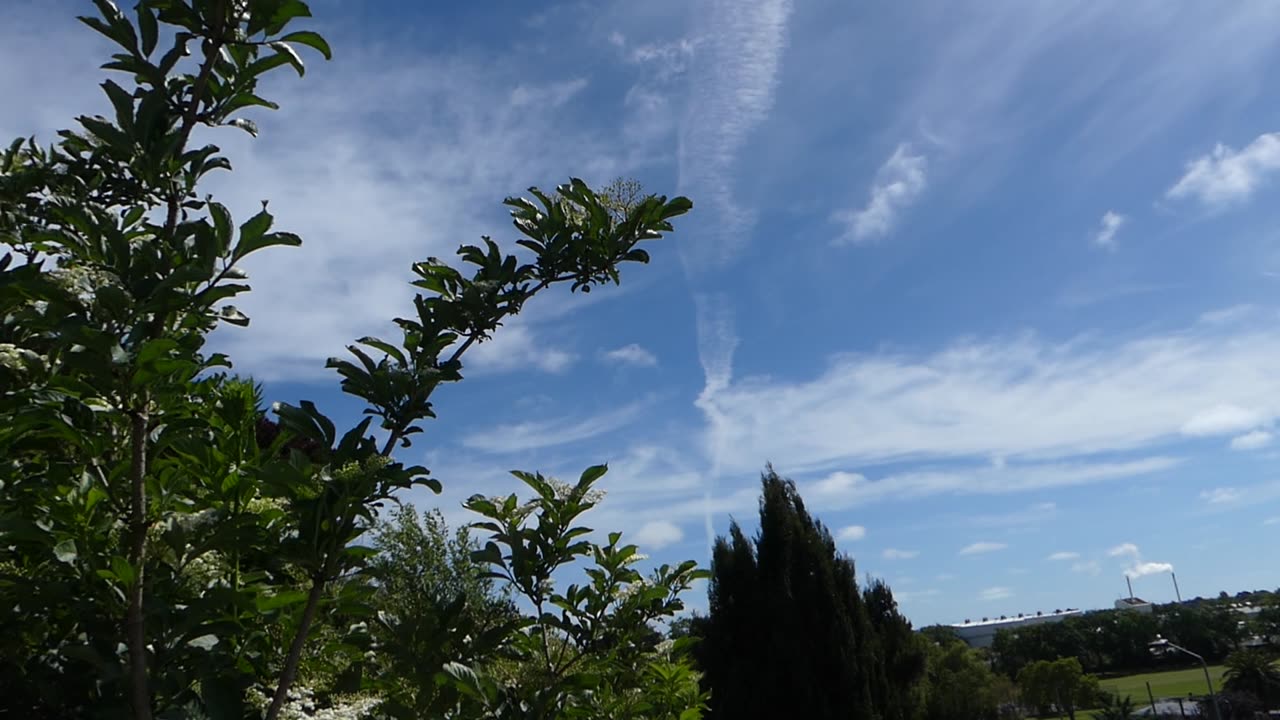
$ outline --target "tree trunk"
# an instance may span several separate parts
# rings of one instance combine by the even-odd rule
[[[144,569],[146,556],[147,502],[145,483],[147,468],[148,397],[143,393],[139,408],[132,414],[130,490],[131,501],[129,522],[128,559],[134,571],[134,579],[128,590],[128,604],[126,627],[130,666],[130,698],[136,720],[150,720],[152,716],[148,679],[145,621],[143,606],[144,600]]]

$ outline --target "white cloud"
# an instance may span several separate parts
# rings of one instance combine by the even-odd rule
[[[1242,150],[1238,151],[1219,143],[1212,152],[1188,163],[1184,176],[1167,192],[1168,197],[1177,199],[1193,197],[1206,206],[1221,207],[1248,199],[1269,175],[1280,169],[1280,133],[1267,133],[1259,136]]]
[[[985,541],[979,541],[966,546],[961,549],[958,554],[963,556],[968,555],[983,554],[1003,550],[1009,546],[1004,543]]]
[[[912,204],[923,191],[926,185],[927,160],[923,154],[913,154],[909,143],[902,143],[879,169],[866,206],[860,210],[842,210],[832,214],[832,220],[845,226],[843,234],[836,240],[836,244],[855,244],[869,241],[887,235],[896,223],[900,213]]]
[[[887,500],[899,500],[940,495],[993,495],[1090,484],[1120,478],[1128,478],[1157,472],[1177,466],[1179,460],[1169,457],[1155,456],[1120,462],[1078,462],[1022,464],[999,467],[986,466],[969,469],[904,471],[872,481],[852,473],[835,473],[809,486],[815,495],[822,498],[825,507],[840,508]],[[1044,517],[1045,511],[1040,509],[1040,517]]]
[[[1272,437],[1272,433],[1264,430],[1256,430],[1234,437],[1230,442],[1231,449],[1236,450],[1251,450],[1258,449],[1270,444]]]
[[[751,448],[753,452],[726,454],[726,471],[749,473],[762,458],[785,458],[790,473],[813,473],[879,462],[1004,457],[1009,469],[1036,460],[1140,449],[1187,436],[1240,432],[1280,417],[1280,377],[1272,368],[1280,351],[1280,337],[1255,323],[1236,320],[1107,342],[1089,337],[1054,344],[1032,337],[962,341],[928,354],[851,354],[834,356],[823,373],[805,380],[753,376],[734,380],[724,367],[719,389],[711,388],[698,400],[702,409],[719,417],[716,432],[722,447]],[[915,473],[910,484],[949,485],[946,476],[959,474],[1024,488],[1079,482],[1064,468],[1033,467],[1042,477],[1021,479],[1017,473],[988,466],[960,471]],[[1119,460],[1093,467],[1102,479],[1169,468],[1173,460],[1148,458],[1145,466]]]
[[[489,341],[474,346],[465,357],[465,365],[474,371],[489,372],[502,372],[532,369],[554,374],[563,373],[577,361],[577,355],[563,349],[544,345],[527,326],[510,324],[497,330]]]
[[[1173,565],[1168,563],[1154,562],[1141,562],[1126,570],[1125,574],[1134,578],[1141,577],[1147,575],[1166,573],[1174,571]]]
[[[1267,519],[1262,523],[1267,526],[1280,525],[1280,516],[1276,516]]]
[[[632,343],[604,353],[603,357],[607,360],[621,364],[642,367],[651,367],[656,366],[658,362],[656,357],[653,353],[636,343]]]
[[[1230,404],[1220,404],[1199,412],[1190,418],[1182,427],[1182,433],[1191,436],[1211,436],[1233,433],[1256,426],[1262,419],[1257,411]]]
[[[1110,557],[1137,557],[1139,553],[1138,547],[1132,543],[1123,543],[1110,549],[1107,554]]]
[[[1127,219],[1125,216],[1113,211],[1107,211],[1102,217],[1100,223],[1100,227],[1093,239],[1093,243],[1101,248],[1111,249],[1115,248],[1114,241],[1115,236],[1118,231],[1125,223]]]
[[[499,425],[465,435],[461,440],[463,447],[494,453],[511,453],[561,445],[576,442],[612,432],[633,422],[648,403],[637,402],[603,414],[579,419],[575,416],[548,420]]]
[[[239,370],[263,380],[332,381],[323,361],[362,335],[400,336],[391,319],[413,313],[410,264],[434,255],[451,261],[459,244],[502,231],[501,199],[537,183],[543,186],[567,179],[568,171],[595,182],[629,172],[638,145],[620,139],[604,113],[584,123],[568,103],[584,86],[583,77],[527,82],[527,59],[518,48],[501,57],[438,53],[412,45],[371,44],[353,30],[333,23],[323,29],[335,47],[342,44],[342,59],[327,64],[311,53],[305,79],[277,72],[264,81],[260,94],[280,103],[280,111],[250,111],[262,132],[257,141],[234,129],[198,130],[195,141],[219,144],[236,168],[235,174],[212,176],[202,192],[212,192],[241,222],[267,198],[279,229],[299,233],[303,248],[267,250],[244,263],[254,291],[236,304],[253,319],[248,329],[218,329],[211,341],[212,348],[229,354]],[[97,69],[105,49],[94,34],[63,13],[38,4],[16,10],[0,2],[0,84],[5,96],[25,99],[0,106],[0,129],[6,137],[36,133],[46,142],[78,113],[106,110],[98,84],[108,74]],[[524,325],[536,353],[508,366],[560,372],[570,364],[572,353],[543,346],[540,327]],[[29,57],[40,45],[64,50],[19,74],[16,58]],[[552,300],[540,296],[526,308],[532,313]],[[498,331],[495,344],[513,328]]]
[[[1010,588],[999,586],[984,589],[980,594],[980,599],[987,601],[992,601],[1010,598],[1013,594]]]
[[[1076,552],[1066,551],[1062,551],[1056,552],[1046,558],[1051,561],[1062,561],[1075,560],[1079,559],[1080,554]]]
[[[851,525],[841,528],[836,535],[836,539],[842,542],[863,540],[866,536],[868,532],[864,526],[856,525]]]
[[[887,548],[882,553],[883,558],[891,560],[906,559],[911,559],[915,558],[919,555],[919,551],[913,550],[906,550],[894,548]]]
[[[628,55],[628,61],[638,64],[651,64],[657,67],[656,80],[662,82],[681,74],[685,73],[695,53],[696,43],[688,38],[681,38],[672,42],[643,44],[635,46]]]
[[[705,40],[699,43],[690,73],[690,102],[680,126],[678,163],[680,191],[698,199],[702,224],[678,246],[687,271],[691,272],[721,265],[733,256],[754,221],[753,215],[735,201],[733,183],[735,159],[753,129],[765,119],[772,107],[792,6],[791,0],[763,0],[746,4],[733,0],[716,0],[701,5],[695,34]]]
[[[855,492],[867,482],[866,478],[861,474],[845,472],[835,472],[812,485],[812,493],[820,498],[835,497],[843,497],[850,493]]]
[[[1211,504],[1232,504],[1237,502],[1244,496],[1240,489],[1232,487],[1219,487],[1209,490],[1205,490],[1200,493],[1200,498],[1205,501]]]
[[[684,534],[680,527],[671,522],[662,520],[657,520],[644,523],[631,539],[643,550],[651,549],[656,550],[679,542],[683,539]]]
[[[1143,561],[1139,548],[1134,543],[1124,543],[1111,548],[1107,553],[1109,557],[1128,558],[1129,566],[1124,571],[1126,576],[1136,578],[1148,575],[1172,572],[1174,568],[1168,563]]]

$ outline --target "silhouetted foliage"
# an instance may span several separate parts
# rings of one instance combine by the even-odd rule
[[[809,514],[793,483],[778,476],[770,466],[763,475],[759,533],[752,540],[734,522],[727,537],[718,538],[713,551],[709,615],[690,624],[702,641],[697,650],[711,694],[712,716],[732,719],[799,717],[810,719],[865,717],[904,720],[923,716],[922,681],[925,669],[925,644],[899,612],[888,585],[873,581],[865,592],[859,591],[853,559],[839,553],[828,530]]]

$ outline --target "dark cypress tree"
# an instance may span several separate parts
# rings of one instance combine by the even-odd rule
[[[734,522],[728,537],[718,538],[713,553],[708,617],[696,623],[701,640],[697,653],[711,694],[712,717],[726,719],[801,717],[812,720],[863,718],[907,720],[918,717],[916,684],[923,673],[923,659],[908,622],[899,615],[888,586],[873,583],[865,596],[859,591],[853,559],[839,553],[829,531],[809,514],[793,483],[778,476],[771,467],[763,474],[759,532],[753,541]]]

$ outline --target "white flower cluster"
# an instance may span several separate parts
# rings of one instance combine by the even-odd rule
[[[21,371],[25,369],[25,361],[34,358],[39,358],[36,354],[29,350],[17,346],[11,343],[0,343],[0,366],[4,367],[17,371]]]
[[[58,284],[84,301],[90,300],[98,289],[104,286],[115,284],[115,277],[111,274],[95,268],[78,265],[69,265],[57,268],[50,273],[50,277]]]
[[[270,510],[278,510],[285,513],[288,509],[288,503],[284,498],[255,496],[246,503],[245,508],[246,512],[253,514],[261,514]]]
[[[575,490],[575,486],[571,484],[563,482],[555,478],[551,478],[547,480],[553,489],[557,499],[563,501],[569,499],[573,494]],[[599,504],[605,497],[605,491],[591,487],[583,496],[584,501],[591,504]]]
[[[210,550],[188,561],[184,567],[182,575],[199,586],[209,587],[222,581],[227,571],[227,564],[220,553]]]
[[[279,717],[283,720],[361,720],[371,717],[372,712],[382,700],[375,696],[351,696],[341,698],[329,707],[319,707],[312,690],[302,686],[295,685],[288,693],[288,698],[282,708]],[[260,690],[255,690],[252,700],[262,710],[266,710],[271,698]]]

